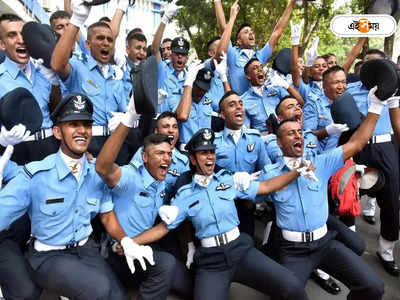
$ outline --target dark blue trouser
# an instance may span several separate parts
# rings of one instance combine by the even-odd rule
[[[301,300],[308,299],[303,287],[301,283],[292,272],[272,260],[253,247],[253,241],[248,235],[242,233],[240,237],[224,246],[206,248],[202,247],[197,248],[194,257],[194,261],[196,268],[194,299],[198,300],[202,299],[207,300],[223,300],[228,298],[229,287],[231,282],[238,282],[253,288],[261,292],[269,295],[275,299],[291,299]]]
[[[110,251],[109,256],[107,260],[123,284],[127,287],[134,285],[139,285],[139,300],[162,300],[167,299],[170,289],[175,291],[186,299],[190,299],[193,291],[193,282],[192,277],[186,267],[171,254],[167,252],[161,251],[152,245],[153,251],[153,255],[155,264],[152,266],[146,263],[147,270],[143,271],[139,263],[135,259],[135,273],[132,274],[126,262],[125,256],[120,256]]]
[[[29,260],[35,272],[35,280],[40,287],[45,288],[58,294],[77,300],[127,300],[128,298],[121,284],[118,280],[110,267],[104,259],[98,252],[98,248],[93,247],[92,241],[90,239],[84,246],[63,250],[46,251],[40,252],[30,248],[30,255]]]
[[[307,243],[299,242],[290,242],[285,240],[281,236],[280,243],[280,261],[282,265],[293,271],[300,280],[304,286],[313,270],[317,267],[340,280],[351,290],[347,297],[348,300],[377,300],[381,299],[384,292],[384,284],[380,277],[375,273],[363,259],[340,242],[334,239],[334,234],[329,231],[324,237],[316,241]]]

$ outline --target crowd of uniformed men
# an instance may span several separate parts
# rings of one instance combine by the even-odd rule
[[[368,202],[373,209],[375,200],[380,207],[381,227],[376,255],[385,270],[393,276],[399,276],[399,268],[392,255],[399,231],[399,165],[396,138],[400,137],[399,98],[379,99],[376,88],[366,89],[357,72],[349,74],[350,69],[363,47],[365,39],[361,37],[349,54],[343,66],[339,66],[334,54],[319,55],[317,37],[306,52],[305,62],[298,54],[302,25],[290,23],[291,31],[290,74],[284,74],[279,67],[266,72],[264,68],[289,22],[296,0],[290,0],[264,47],[257,50],[255,36],[250,24],[243,24],[232,34],[239,8],[237,1],[232,5],[228,21],[224,15],[222,0],[213,0],[221,36],[210,39],[207,48],[210,58],[204,62],[187,65],[190,43],[184,37],[164,38],[164,30],[180,8],[175,1],[168,4],[150,48],[141,29],[136,27],[126,36],[126,53],[115,53],[114,44],[119,32],[119,25],[129,4],[129,0],[119,0],[113,19],[103,18],[89,26],[86,33],[81,31],[91,9],[80,0],[65,1],[65,11],[54,12],[50,18],[51,28],[60,35],[49,59],[32,59],[22,34],[24,23],[20,17],[10,14],[0,15],[0,48],[6,53],[0,66],[0,96],[4,102],[33,97],[40,108],[42,119],[40,130],[32,135],[26,123],[6,128],[6,120],[1,120],[0,143],[4,152],[0,164],[3,187],[0,192],[0,285],[4,299],[39,299],[42,289],[50,290],[64,299],[127,299],[127,289],[139,285],[139,299],[166,299],[171,289],[185,299],[227,299],[230,283],[234,281],[250,286],[275,299],[308,299],[304,287],[311,275],[329,293],[339,294],[340,287],[330,274],[350,289],[347,299],[381,299],[384,293],[384,282],[361,257],[366,245],[355,232],[354,217],[339,217],[329,213],[327,188],[329,179],[350,159],[356,160],[358,172],[364,173],[364,167],[374,167],[384,175],[385,183]],[[350,128],[346,125],[333,122],[330,106],[347,92],[353,99],[364,120],[348,139],[339,143],[339,136]],[[140,74],[146,84],[157,82],[156,112],[140,114],[139,91],[134,90]],[[263,247],[254,244],[254,216],[267,211],[272,215],[268,223]],[[369,60],[386,60],[385,54],[378,49],[369,49],[357,67]],[[141,69],[150,60],[157,65],[157,72],[146,73]],[[365,208],[365,221],[375,223],[374,212]],[[19,107],[29,116],[34,110]]]

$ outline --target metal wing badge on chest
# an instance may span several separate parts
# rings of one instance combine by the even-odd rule
[[[252,152],[255,148],[256,143],[251,143],[253,144],[248,144],[247,146],[247,150],[248,152]]]
[[[310,141],[306,146],[308,148],[313,149],[317,147],[318,146]]]
[[[203,105],[208,105],[212,103],[212,100],[210,98],[207,98],[203,101]]]
[[[223,191],[228,189],[231,188],[231,185],[222,183],[220,185],[216,187],[217,192],[218,190],[222,190]]]
[[[181,174],[176,170],[178,169],[174,169],[172,170],[168,170],[168,173],[173,176],[175,177],[179,177]]]

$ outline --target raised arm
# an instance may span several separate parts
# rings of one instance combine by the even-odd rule
[[[300,40],[302,30],[303,22],[303,20],[301,23],[297,24],[293,24],[291,20],[290,24],[291,26],[291,38],[292,42],[291,55],[291,61],[290,59],[291,67],[291,72],[293,84],[296,88],[299,88],[301,80],[301,75],[300,71],[298,67],[298,55]]]
[[[166,24],[168,24],[173,17],[177,14],[179,10],[182,6],[177,6],[176,3],[179,0],[175,0],[170,3],[167,6],[164,14],[158,27],[153,40],[151,48],[152,54],[155,55],[158,63],[161,61],[161,57],[160,48],[162,37],[165,30]]]
[[[223,9],[222,2],[221,0],[214,0],[214,3],[216,15],[218,25],[220,30],[220,34],[222,35],[225,30],[226,26],[227,26],[225,16]]]
[[[116,40],[118,36],[120,31],[120,27],[122,20],[123,16],[124,16],[127,9],[129,5],[129,0],[118,0],[117,8],[112,18],[110,25],[114,38],[114,40]]]
[[[66,51],[66,49],[73,49],[76,37],[80,29],[85,22],[88,16],[90,11],[90,7],[83,5],[83,0],[72,0],[71,5],[72,12],[72,16],[70,20],[70,26],[68,26],[66,30],[57,43],[51,57],[51,68],[63,79],[67,78],[71,71],[71,67],[69,63],[70,51]]]
[[[296,0],[289,0],[288,4],[283,13],[277,24],[275,26],[268,42],[272,53],[273,50],[274,52],[275,47],[277,44],[285,29],[288,24],[293,8],[295,4]]]
[[[367,143],[371,136],[374,130],[385,103],[378,99],[375,95],[376,87],[371,89],[368,95],[371,101],[366,119],[362,122],[360,126],[347,143],[343,145],[343,159],[344,161],[350,158],[354,155],[361,151]]]
[[[134,102],[133,95],[127,107],[127,111],[123,115],[121,122],[116,129],[107,140],[103,146],[96,160],[96,169],[97,173],[101,176],[107,185],[111,188],[117,185],[120,179],[122,174],[121,169],[115,162],[117,156],[123,143],[131,128],[133,128],[135,122],[137,118]]]
[[[362,49],[365,42],[367,38],[365,37],[360,37],[357,42],[352,49],[348,55],[346,60],[343,64],[343,66],[342,67],[347,75],[353,63],[359,54]]]

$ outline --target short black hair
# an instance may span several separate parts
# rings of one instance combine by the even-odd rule
[[[90,25],[87,30],[87,39],[91,39],[90,38],[92,34],[93,29],[98,27],[109,28],[107,29],[111,30],[111,27],[106,23],[101,21],[97,21],[99,22],[96,22]]]
[[[207,51],[209,50],[212,44],[216,41],[221,39],[221,38],[220,36],[216,36],[209,40],[206,46]]]
[[[236,33],[236,38],[237,40],[242,29],[246,27],[250,27],[251,29],[251,25],[248,23],[242,23],[238,29]]]
[[[219,110],[222,111],[222,108],[224,100],[229,97],[233,95],[236,95],[240,97],[240,95],[236,92],[234,90],[230,90],[226,92],[221,98],[219,102]]]
[[[143,28],[137,27],[133,28],[130,32],[135,33],[140,33],[144,34],[144,33],[142,29]]]
[[[367,55],[372,54],[376,54],[380,56],[382,57],[380,58],[386,58],[386,54],[382,51],[378,49],[373,48],[368,50],[367,50],[364,57]]]
[[[105,16],[104,16],[100,18],[98,22],[105,22],[110,23],[111,21],[111,19],[109,17]]]
[[[338,71],[343,71],[345,74],[345,70],[341,66],[337,65],[335,66],[333,66],[329,68],[323,72],[322,77],[323,81],[325,81],[328,76],[333,73],[340,72]]]
[[[127,37],[127,41],[128,43],[132,40],[134,39],[139,41],[147,43],[147,40],[144,34],[136,31],[135,33],[132,29],[128,34]]]
[[[275,114],[278,116],[280,113],[280,107],[281,103],[287,99],[293,99],[298,100],[291,94],[289,94],[281,98],[279,102],[275,108]]]
[[[336,57],[336,55],[332,53],[328,53],[321,56],[326,60],[327,60],[331,57],[333,56]]]
[[[244,67],[244,70],[245,74],[248,74],[248,69],[251,64],[255,61],[260,61],[256,58],[254,57],[252,58],[248,61]]]
[[[174,119],[178,120],[177,117],[176,113],[171,111],[165,111],[163,112],[157,117],[156,122],[157,124],[157,126],[159,121],[165,118],[176,118]]]
[[[53,21],[57,19],[66,19],[66,18],[70,19],[71,17],[71,16],[67,11],[61,10],[57,10],[59,11],[55,11],[50,17],[50,23],[52,27],[53,25]]]
[[[288,118],[286,119],[281,121],[278,125],[276,129],[276,133],[277,137],[280,137],[281,135],[281,127],[286,123],[290,122],[294,122],[298,123],[297,119],[295,118]]]
[[[152,133],[144,138],[143,147],[143,151],[145,151],[147,147],[151,146],[152,145],[158,145],[165,142],[166,143],[170,144],[171,143],[170,139],[167,135],[163,134],[156,133]]]
[[[163,39],[161,44],[168,42],[172,42],[172,39],[168,38],[165,38]]]
[[[18,15],[7,13],[0,15],[0,23],[4,21],[11,21],[9,22],[18,21],[22,21],[23,23],[23,19],[18,16]]]

